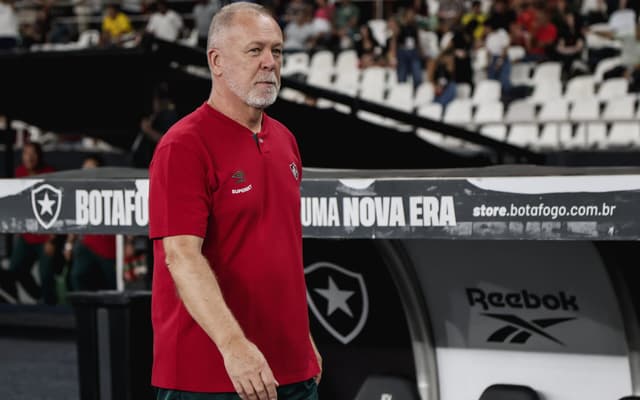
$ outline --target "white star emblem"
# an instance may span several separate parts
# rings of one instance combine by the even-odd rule
[[[55,202],[55,201],[49,199],[48,194],[46,192],[43,200],[37,200],[41,207],[40,214],[43,215],[46,213],[52,215],[53,215],[53,211],[52,207]]]
[[[329,316],[337,309],[341,310],[351,317],[353,317],[353,314],[347,302],[347,300],[355,293],[352,291],[340,290],[335,283],[331,277],[329,276],[328,289],[315,289],[315,291],[328,300],[328,308],[327,315]]]

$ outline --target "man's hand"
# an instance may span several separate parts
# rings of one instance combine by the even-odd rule
[[[314,376],[314,380],[315,380],[317,385],[319,385],[320,381],[321,381],[323,368],[323,362],[322,357],[319,352],[311,334],[310,335],[310,339],[318,364],[320,370],[318,374]]]
[[[224,359],[225,367],[236,391],[243,400],[273,400],[277,399],[277,395],[276,388],[279,384],[275,379],[271,370],[265,358],[258,348],[245,337],[233,339],[220,349]]]

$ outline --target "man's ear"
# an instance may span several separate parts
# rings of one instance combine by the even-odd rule
[[[214,76],[220,76],[222,72],[222,56],[217,48],[211,48],[213,49],[208,49],[207,54],[209,66]]]

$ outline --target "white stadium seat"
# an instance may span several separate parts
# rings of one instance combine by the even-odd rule
[[[568,102],[564,99],[558,98],[542,104],[541,110],[538,115],[538,120],[541,122],[558,122],[567,121],[569,118],[569,106]]]
[[[440,121],[442,114],[443,109],[441,104],[437,103],[432,103],[426,105],[420,106],[417,110],[417,114],[420,116],[438,121]],[[417,136],[423,140],[436,145],[442,145],[444,142],[444,138],[442,134],[429,130],[422,128],[418,128],[416,131]]]
[[[359,60],[357,54],[355,50],[343,50],[338,54],[336,58],[335,67],[336,73],[340,73],[342,71],[354,71],[352,70],[358,71]]]
[[[602,101],[624,96],[628,93],[629,81],[624,78],[611,78],[613,79],[604,80],[600,85],[597,94],[597,98]]]
[[[564,96],[565,99],[572,101],[595,96],[595,81],[593,77],[594,76],[586,75],[584,76],[578,76],[572,79],[567,83],[567,87]]]
[[[431,82],[425,81],[420,84],[416,89],[414,97],[414,104],[416,108],[426,105],[432,102],[435,96],[435,90]]]
[[[322,50],[316,52],[311,56],[309,68],[310,72],[317,71],[327,71],[333,74],[334,68],[334,58],[333,53],[327,50]]]
[[[562,138],[571,138],[572,129],[570,123],[545,123],[541,129],[538,148],[545,149],[550,149],[557,150],[563,148],[568,148],[563,146]]]
[[[599,119],[600,109],[599,103],[597,99],[593,98],[579,100],[574,102],[569,115],[570,120],[579,122],[583,121],[587,122],[591,121],[595,121]]]
[[[585,137],[586,143],[586,147],[592,149],[606,149],[608,141],[607,134],[607,127],[605,123],[599,122],[594,122],[588,123],[579,124],[576,131],[576,135],[580,137]]]
[[[511,125],[508,135],[507,140],[508,143],[521,147],[533,147],[538,141],[539,128],[538,128],[537,124],[531,123],[518,123]]]
[[[628,149],[637,148],[640,144],[640,121],[635,121],[631,122],[614,122],[611,127],[608,137],[608,148],[613,148]]]
[[[456,86],[456,98],[459,99],[469,99],[471,96],[472,89],[470,84],[466,83],[457,83]]]
[[[549,80],[535,81],[534,89],[532,95],[528,99],[530,102],[538,104],[544,103],[554,99],[561,98],[562,96],[562,84],[560,80],[550,79]]]
[[[481,127],[479,132],[483,135],[499,141],[506,141],[507,131],[507,126],[502,124],[489,124]]]
[[[507,52],[509,59],[513,62],[520,60],[525,57],[526,53],[526,51],[524,47],[520,46],[510,46],[507,50]]]
[[[309,70],[309,54],[302,52],[298,52],[296,53],[286,54],[284,58],[284,64],[281,71],[281,76],[287,76],[300,73],[301,74],[307,74]]]
[[[475,112],[473,120],[475,124],[479,125],[491,123],[495,123],[502,122],[504,114],[504,106],[502,102],[496,101],[487,101],[478,105]]]
[[[630,120],[634,118],[635,110],[635,104],[636,100],[635,97],[627,95],[627,96],[612,99],[606,102],[604,110],[602,114],[602,119],[607,121]]]
[[[554,81],[561,81],[561,63],[557,62],[544,62],[539,64],[535,68],[532,80],[535,82]]]
[[[531,122],[535,120],[535,106],[531,103],[524,100],[518,100],[511,103],[506,113],[504,120],[509,123],[520,122]]]
[[[375,86],[380,87],[384,89],[386,85],[386,69],[381,67],[367,67],[362,72],[361,85],[361,89],[366,89],[370,86]]]
[[[596,83],[601,83],[604,79],[604,74],[609,71],[615,67],[622,65],[622,59],[619,57],[611,57],[613,58],[608,58],[600,61],[597,65],[594,74],[594,78]]]
[[[490,102],[499,101],[501,96],[501,82],[494,80],[484,80],[476,83],[472,98],[472,102],[475,106],[484,102]]]
[[[516,62],[512,64],[510,77],[512,85],[530,84],[531,80],[531,72],[533,68],[531,63],[520,62]]]
[[[472,123],[472,104],[470,100],[466,99],[457,99],[450,102],[447,106],[444,112],[443,120],[444,122],[456,125],[466,125]]]

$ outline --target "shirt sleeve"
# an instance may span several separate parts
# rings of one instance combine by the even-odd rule
[[[204,238],[206,234],[209,215],[211,208],[211,183],[209,177],[213,175],[208,172],[207,162],[195,152],[181,143],[171,143],[157,148],[149,170],[149,235],[152,240],[170,236],[183,235],[192,235]]]

